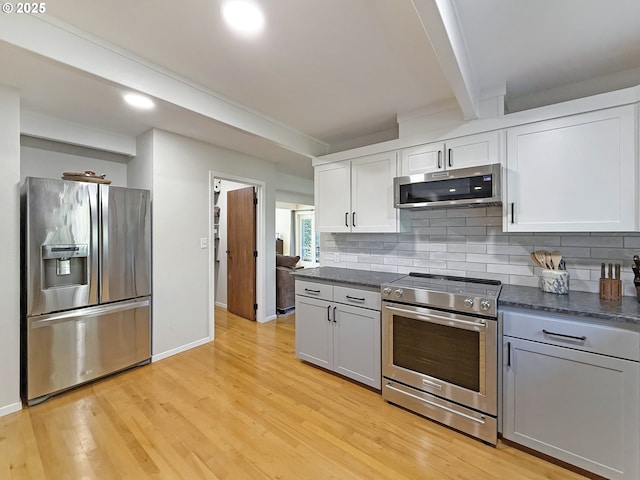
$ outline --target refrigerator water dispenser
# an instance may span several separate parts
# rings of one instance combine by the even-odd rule
[[[89,249],[87,244],[74,244],[72,245],[42,245],[42,252],[43,290],[57,287],[77,285],[86,285],[88,277],[88,259]]]

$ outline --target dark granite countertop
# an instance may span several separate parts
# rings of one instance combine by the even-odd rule
[[[316,281],[326,281],[366,287],[379,288],[384,283],[396,280],[405,275],[395,273],[368,271],[353,269],[333,267],[320,267],[316,268],[295,270],[292,274],[296,279]]]
[[[583,316],[615,322],[622,322],[640,325],[640,304],[635,296],[623,296],[621,302],[601,300],[598,294],[585,292],[571,291],[566,295],[547,293],[538,288],[503,284],[498,303],[498,307],[514,307],[527,308],[541,311]]]
[[[640,328],[640,304],[634,296],[623,296],[620,302],[600,300],[599,295],[594,293],[571,291],[566,295],[547,293],[538,288],[504,284],[502,288],[498,303],[499,308],[504,307],[526,308],[540,311],[588,317],[613,322],[619,322],[631,324],[635,328]],[[405,274],[369,271],[334,267],[317,267],[319,268],[301,269],[291,272],[297,279],[315,281],[322,281],[374,288],[379,288],[382,284],[396,280]]]

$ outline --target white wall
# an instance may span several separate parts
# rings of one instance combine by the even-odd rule
[[[291,251],[291,215],[292,209],[284,208],[276,208],[276,232],[283,241],[283,255],[289,255]]]
[[[22,182],[26,176],[61,179],[63,172],[83,172],[89,169],[99,175],[106,174],[106,178],[116,186],[127,186],[127,164],[122,162],[126,157],[114,154],[108,154],[105,159],[104,152],[86,148],[76,147],[55,142],[34,142],[23,137],[21,149],[20,172]],[[113,160],[118,156],[118,162]]]
[[[227,247],[227,192],[251,186],[246,184],[225,180],[221,180],[221,187],[217,205],[220,207],[219,234],[220,238],[217,245],[217,252],[213,243],[217,261],[215,271],[215,304],[226,308],[227,304],[227,257],[226,253]]]
[[[0,86],[0,196],[2,233],[0,241],[0,303],[2,310],[0,317],[0,416],[19,410],[21,406],[19,386],[20,382],[20,271],[19,224],[20,146],[20,97],[17,91]]]
[[[264,181],[265,243],[258,245],[258,255],[265,253],[264,298],[257,301],[263,304],[265,316],[275,316],[275,254],[275,204],[276,190],[298,191],[309,196],[313,190],[313,182],[279,172],[275,164],[242,154],[160,130],[153,130],[153,234],[154,250],[153,271],[154,305],[153,352],[156,359],[208,341],[209,329],[209,293],[214,288],[208,284],[209,262],[209,249],[200,249],[200,238],[208,238],[210,217],[209,172],[213,171],[220,176],[247,178]]]

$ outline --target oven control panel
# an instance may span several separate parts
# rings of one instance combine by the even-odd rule
[[[455,311],[472,313],[493,318],[496,316],[495,309],[496,308],[494,299],[488,298],[481,296],[454,295],[444,292],[438,292],[419,290],[397,286],[393,286],[386,285],[381,289],[382,299],[421,306],[428,307],[442,308]]]

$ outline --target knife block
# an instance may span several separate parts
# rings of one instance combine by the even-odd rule
[[[622,282],[620,279],[604,278],[600,278],[600,299],[607,300],[620,301],[622,297]]]

